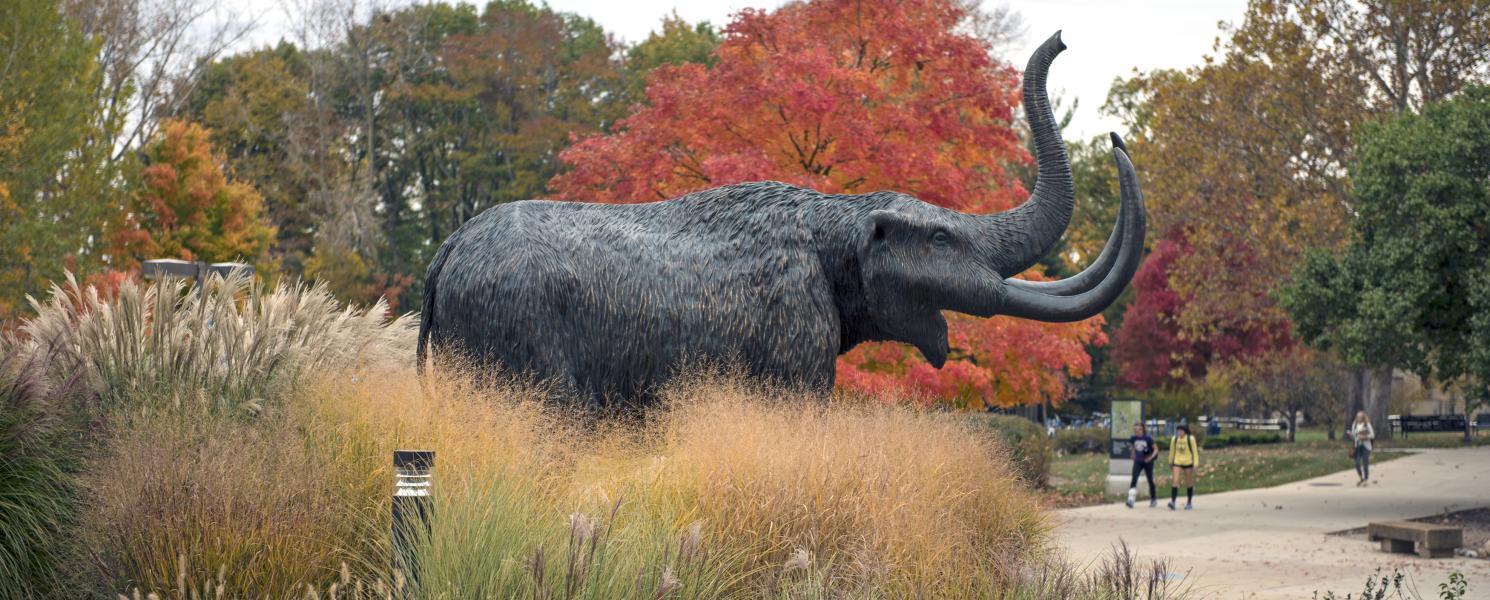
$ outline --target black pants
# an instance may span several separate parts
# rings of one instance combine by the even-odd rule
[[[1147,477],[1150,497],[1151,499],[1156,497],[1156,491],[1153,472],[1153,462],[1139,459],[1135,459],[1133,464],[1132,477],[1130,488],[1136,488],[1141,473]]]

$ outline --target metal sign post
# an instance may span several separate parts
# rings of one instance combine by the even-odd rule
[[[1132,426],[1143,422],[1143,402],[1139,400],[1112,400],[1111,405],[1111,414],[1108,449],[1109,459],[1109,470],[1105,485],[1105,489],[1108,494],[1124,494],[1129,487],[1131,480],[1133,464],[1129,439],[1132,435]]]

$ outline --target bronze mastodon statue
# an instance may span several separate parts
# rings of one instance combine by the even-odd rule
[[[1038,180],[1028,201],[1010,211],[988,215],[961,214],[894,192],[833,196],[774,182],[725,186],[651,204],[613,205],[549,201],[521,201],[493,207],[466,223],[440,246],[426,274],[417,358],[421,373],[430,344],[481,366],[497,367],[554,383],[591,406],[644,405],[683,362],[734,361],[756,376],[825,390],[833,385],[836,357],[862,342],[887,340],[912,343],[932,365],[941,368],[949,352],[944,309],[981,317],[1002,315],[1053,322],[1077,321],[1097,314],[1117,298],[1139,266],[1146,221],[1136,174],[1116,134],[1113,155],[1120,175],[1121,201],[1118,221],[1103,251],[1088,269],[1066,280],[1039,283],[1012,279],[1048,252],[1066,229],[1075,199],[1069,161],[1045,92],[1048,65],[1064,48],[1058,32],[1041,46],[1027,64],[1023,92],[1038,163]]]

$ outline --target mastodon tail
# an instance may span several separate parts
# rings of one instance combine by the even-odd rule
[[[428,351],[428,338],[436,317],[435,304],[437,281],[449,254],[451,248],[454,244],[447,240],[438,250],[427,271],[424,288],[416,353],[416,373],[422,378],[424,373]]]

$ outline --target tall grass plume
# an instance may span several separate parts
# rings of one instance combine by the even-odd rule
[[[33,355],[53,353],[48,362],[55,377],[82,371],[93,391],[110,404],[163,400],[175,404],[217,409],[257,411],[268,398],[290,391],[302,375],[318,370],[406,362],[413,349],[412,317],[386,318],[387,306],[381,300],[367,311],[339,302],[322,285],[286,284],[267,290],[244,272],[236,272],[224,277],[214,275],[200,288],[175,277],[142,284],[128,279],[111,295],[102,295],[95,287],[81,285],[70,273],[65,282],[53,285],[46,300],[29,299],[36,315],[23,321],[11,346]]]

